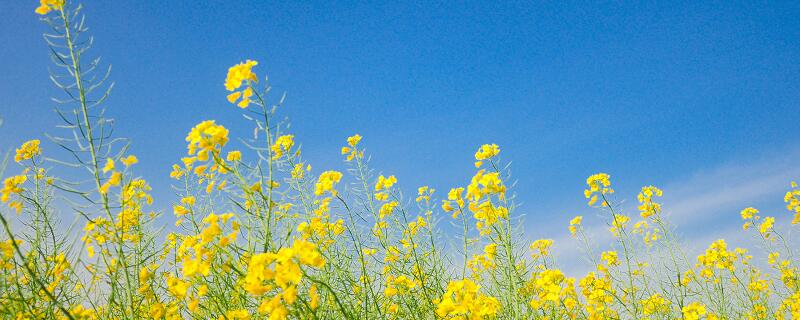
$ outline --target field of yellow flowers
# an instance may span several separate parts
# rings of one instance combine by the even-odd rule
[[[473,159],[476,168],[469,183],[441,194],[423,185],[412,200],[401,196],[396,176],[373,176],[360,134],[342,141],[341,156],[349,168],[347,173],[314,169],[304,161],[293,137],[275,117],[279,108],[266,101],[269,87],[258,75],[258,62],[249,60],[231,66],[223,84],[232,108],[240,108],[257,132],[246,151],[228,148],[229,130],[210,119],[188,130],[186,156],[176,160],[170,175],[181,197],[173,200],[174,227],[157,227],[148,183],[136,175],[137,156],[128,153],[124,141],[110,134],[112,124],[103,117],[103,103],[110,91],[100,60],[86,58],[90,44],[80,7],[64,0],[41,0],[36,12],[53,30],[44,37],[52,52],[53,82],[66,93],[60,102],[75,109],[59,113],[70,135],[45,142],[33,139],[19,146],[2,168],[0,259],[0,319],[534,319],[800,319],[800,274],[797,247],[775,228],[775,219],[749,207],[742,210],[743,230],[759,240],[749,249],[729,247],[723,239],[715,241],[698,257],[689,257],[660,208],[661,189],[645,185],[638,196],[638,212],[621,212],[609,175],[601,172],[586,178],[585,198],[607,223],[616,251],[594,252],[591,238],[578,215],[565,226],[595,267],[591,272],[573,278],[559,270],[550,252],[554,240],[542,239],[523,244],[505,164],[499,160],[500,148],[493,144],[479,145]],[[784,197],[793,227],[800,223],[800,188],[793,182]],[[55,212],[56,201],[67,200],[77,217],[76,228],[63,228]],[[84,176],[66,180],[51,173],[56,166],[81,172]],[[46,157],[49,148],[67,150],[72,158],[59,160]],[[452,221],[460,232],[445,236],[437,225]],[[342,188],[343,179],[352,179],[357,188]],[[756,261],[753,256],[764,256],[768,261]]]

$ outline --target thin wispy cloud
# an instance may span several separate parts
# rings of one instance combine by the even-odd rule
[[[664,197],[658,201],[663,203],[664,216],[677,228],[676,232],[690,257],[698,253],[716,239],[725,239],[732,247],[746,242],[753,234],[742,232],[739,210],[751,206],[758,208],[763,214],[776,217],[776,228],[788,232],[788,228],[780,228],[789,224],[792,215],[784,208],[783,195],[788,189],[790,181],[800,179],[800,169],[792,162],[800,153],[795,151],[769,157],[754,161],[750,160],[733,161],[683,177],[677,178],[663,185]],[[564,221],[554,222],[548,229],[555,240],[554,250],[563,269],[576,276],[589,271],[593,266],[588,264],[577,240],[570,237],[567,230],[565,221],[571,217],[565,217]],[[600,216],[597,211],[590,213],[586,210],[580,210],[585,213],[584,226],[594,245],[600,250],[611,248],[614,240],[609,233],[604,217]],[[627,214],[632,216],[636,214],[635,199],[627,199],[621,209]]]

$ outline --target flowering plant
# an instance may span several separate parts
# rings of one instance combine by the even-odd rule
[[[374,175],[360,134],[344,139],[340,152],[349,170],[345,173],[328,169],[317,174],[303,158],[301,148],[283,122],[274,121],[279,107],[268,103],[269,84],[259,79],[256,60],[247,60],[231,66],[224,81],[228,102],[245,111],[256,132],[244,151],[231,148],[228,128],[210,119],[191,128],[186,136],[187,154],[173,165],[170,176],[179,195],[173,202],[174,227],[158,229],[149,183],[134,173],[139,158],[129,153],[126,141],[109,135],[111,122],[104,118],[103,103],[111,92],[97,60],[83,59],[92,41],[78,41],[87,34],[79,8],[64,0],[41,0],[35,11],[55,32],[46,36],[58,71],[51,78],[67,95],[59,112],[69,133],[50,141],[74,156],[70,162],[45,158],[47,144],[32,139],[17,148],[0,191],[0,220],[5,228],[0,245],[0,316],[11,319],[568,319],[800,319],[800,276],[796,249],[775,227],[775,217],[762,215],[754,207],[741,210],[744,232],[750,232],[766,254],[766,262],[758,264],[746,248],[732,248],[721,238],[695,259],[689,259],[658,201],[664,192],[655,186],[644,186],[638,196],[638,216],[623,212],[607,173],[588,176],[584,193],[590,207],[598,211],[614,241],[612,250],[596,253],[590,233],[583,227],[584,216],[570,217],[567,228],[594,266],[592,271],[575,279],[558,269],[551,239],[539,239],[525,245],[507,170],[498,144],[479,145],[473,160],[476,170],[465,186],[452,188],[438,201],[433,187],[420,186],[414,199],[403,198],[396,176]],[[57,208],[63,199],[77,214],[81,231],[61,228]],[[793,182],[784,199],[793,218],[791,225],[800,224],[800,188]],[[53,166],[82,169],[88,176],[73,182],[57,176]],[[451,221],[457,230],[451,238],[441,239],[443,221]],[[22,227],[10,228],[16,219]]]

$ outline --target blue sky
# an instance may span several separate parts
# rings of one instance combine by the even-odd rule
[[[281,114],[292,119],[292,132],[302,144],[304,154],[317,170],[343,168],[338,151],[347,135],[360,132],[379,172],[396,175],[407,191],[426,183],[442,191],[467,183],[473,171],[471,156],[481,143],[498,143],[503,159],[513,161],[513,175],[519,180],[517,192],[531,237],[562,235],[565,223],[575,213],[587,213],[582,195],[585,177],[596,172],[609,172],[621,198],[633,201],[641,185],[663,186],[667,199],[674,202],[674,216],[694,216],[686,226],[687,237],[699,236],[706,225],[737,226],[739,209],[756,203],[782,217],[782,195],[791,179],[800,179],[797,162],[800,128],[800,2],[542,3],[418,3],[209,1],[86,1],[87,21],[97,41],[92,52],[113,64],[114,91],[107,114],[117,119],[117,133],[130,138],[141,161],[138,171],[151,181],[163,209],[170,205],[168,168],[184,154],[186,132],[201,120],[214,119],[232,129],[232,135],[244,137],[252,130],[237,109],[226,102],[222,84],[228,67],[244,59],[259,60],[258,75],[268,74],[275,92],[289,95]],[[47,79],[48,53],[40,34],[46,29],[33,12],[37,1],[15,1],[4,4],[0,16],[0,115],[6,122],[0,129],[0,147],[6,150],[30,138],[43,138],[58,122],[48,97],[60,94]],[[711,207],[699,205],[730,194],[732,189],[742,191]]]

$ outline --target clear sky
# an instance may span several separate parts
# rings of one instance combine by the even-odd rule
[[[640,186],[654,184],[665,189],[665,210],[682,223],[688,238],[706,236],[710,224],[722,234],[739,225],[738,211],[745,206],[760,205],[776,216],[788,217],[781,200],[790,180],[800,178],[800,37],[800,2],[756,2],[572,3],[534,4],[527,2],[414,3],[215,1],[85,1],[87,21],[97,42],[92,51],[113,65],[114,90],[107,114],[117,120],[116,134],[129,137],[141,161],[138,171],[153,184],[160,209],[171,203],[168,168],[185,153],[184,135],[195,123],[212,118],[230,128],[233,136],[245,136],[252,130],[237,109],[226,102],[223,81],[228,67],[244,59],[258,60],[257,74],[269,75],[275,93],[287,92],[286,107],[279,112],[293,121],[291,131],[302,145],[305,157],[319,170],[343,168],[338,151],[347,135],[361,133],[378,173],[395,174],[406,191],[428,183],[442,192],[467,183],[473,172],[472,155],[481,143],[498,143],[503,159],[513,161],[513,175],[519,180],[516,191],[530,237],[562,237],[569,217],[581,213],[591,216],[582,196],[585,177],[596,172],[610,172],[620,199],[634,200]],[[0,7],[0,93],[0,150],[7,150],[30,138],[43,138],[59,122],[49,98],[60,93],[48,80],[48,51],[40,34],[46,30],[33,11],[38,1],[6,1]]]

